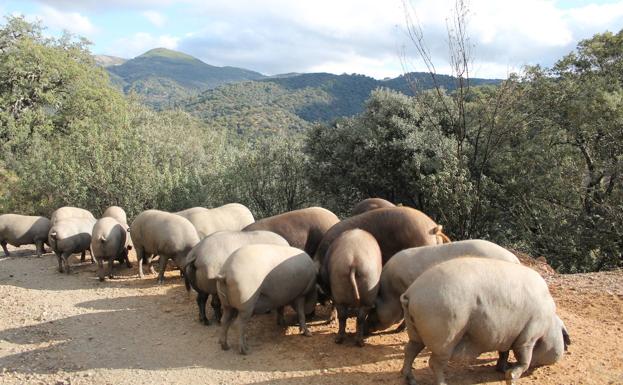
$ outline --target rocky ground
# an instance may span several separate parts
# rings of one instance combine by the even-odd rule
[[[199,324],[194,295],[186,292],[177,272],[168,272],[166,283],[161,286],[155,285],[155,275],[139,281],[135,269],[119,268],[115,279],[100,283],[95,276],[95,267],[89,263],[80,264],[77,258],[73,258],[74,269],[71,275],[58,274],[56,257],[50,254],[37,259],[32,248],[23,247],[11,257],[0,257],[0,384],[196,384],[404,384],[399,374],[406,333],[376,335],[369,338],[364,348],[356,347],[351,339],[341,346],[333,342],[336,325],[325,325],[319,320],[311,322],[312,337],[299,336],[297,327],[279,328],[272,315],[254,316],[249,333],[251,355],[242,357],[233,349],[224,353],[217,342],[219,327]],[[553,366],[530,370],[519,384],[623,384],[623,271],[570,275],[558,275],[542,266],[538,269],[546,278],[559,308],[559,314],[566,324],[573,342],[562,361]],[[452,363],[448,370],[448,383],[453,384],[503,384],[502,375],[493,370],[494,354],[487,354],[470,363]],[[431,384],[432,378],[427,366],[427,355],[425,351],[415,364],[415,373],[421,385]],[[321,308],[318,315],[325,316],[329,310]],[[235,348],[235,329],[230,336]],[[290,311],[289,318],[294,322],[294,314]],[[348,327],[354,332],[352,321]]]

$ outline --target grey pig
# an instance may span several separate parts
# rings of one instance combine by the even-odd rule
[[[184,272],[185,281],[189,291],[191,285],[197,292],[197,302],[200,321],[209,326],[209,321],[206,315],[206,303],[210,294],[212,298],[212,305],[216,321],[220,321],[221,315],[221,305],[217,294],[216,279],[223,265],[234,251],[243,246],[251,244],[274,244],[288,246],[288,242],[282,237],[275,233],[267,231],[251,231],[247,232],[235,231],[219,231],[208,236],[195,245],[186,257]]]
[[[142,212],[135,218],[130,227],[131,238],[137,255],[139,277],[144,278],[142,266],[144,262],[150,262],[153,255],[159,255],[159,275],[157,279],[157,283],[163,283],[165,270],[168,259],[174,259],[178,267],[182,266],[187,253],[199,242],[199,237],[195,228],[192,223],[182,216],[158,210],[147,210]]]
[[[305,314],[312,311],[316,302],[316,270],[310,256],[300,249],[278,245],[255,244],[244,246],[233,253],[225,263],[217,280],[217,290],[223,309],[221,332],[219,342],[224,350],[230,349],[227,340],[227,333],[235,317],[239,332],[239,350],[241,354],[249,354],[249,349],[246,339],[246,326],[253,314],[262,314],[274,309],[278,311],[278,322],[283,323],[283,310],[286,305],[291,305],[297,312],[300,330],[306,336],[312,336],[305,321]]]
[[[545,282],[539,274],[528,267],[504,261],[468,257],[454,259],[437,265],[424,272],[407,290],[401,297],[409,339],[406,347],[402,374],[410,385],[416,384],[411,365],[415,358],[425,346],[431,351],[429,362],[436,385],[446,385],[444,371],[450,359],[464,359],[474,358],[484,352],[513,350],[517,363],[505,369],[506,383],[512,385],[530,367],[553,364],[561,358],[570,340],[564,324],[556,314],[556,307]]]
[[[14,214],[5,214],[0,216],[0,243],[6,256],[9,256],[10,254],[7,248],[7,243],[17,247],[26,244],[35,244],[37,256],[40,257],[45,252],[44,245],[48,240],[48,234],[52,223],[47,218],[38,216],[29,216]]]

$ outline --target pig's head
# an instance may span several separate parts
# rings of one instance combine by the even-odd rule
[[[531,366],[535,366],[550,365],[560,360],[570,343],[569,335],[563,322],[556,314],[554,317],[552,324],[545,335],[537,341],[534,348],[532,357]]]

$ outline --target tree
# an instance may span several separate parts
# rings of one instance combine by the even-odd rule
[[[210,129],[198,120],[181,111],[155,112],[122,94],[110,84],[106,73],[95,65],[84,40],[66,35],[59,39],[44,38],[41,25],[28,23],[21,17],[11,17],[0,30],[0,134],[2,148],[0,169],[7,184],[1,201],[2,211],[47,214],[62,205],[82,206],[98,213],[111,203],[123,206],[131,216],[147,208],[174,210],[208,202],[206,183],[221,165],[219,156],[224,147],[221,133]]]
[[[257,218],[262,218],[305,207],[315,204],[305,173],[306,156],[302,151],[299,141],[286,137],[278,136],[257,141],[240,144],[237,153],[230,162],[228,166],[223,169],[224,174],[220,179],[220,185],[222,189],[222,200],[229,202],[235,201],[240,202],[248,206]]]
[[[529,117],[520,160],[509,172],[518,174],[518,183],[529,183],[530,189],[517,189],[524,194],[524,204],[516,205],[516,221],[526,228],[534,239],[534,247],[538,252],[556,256],[555,261],[563,271],[599,270],[622,265],[623,250],[622,235],[623,181],[621,176],[623,168],[623,79],[621,70],[623,66],[623,30],[617,34],[605,33],[579,43],[576,51],[564,57],[551,69],[532,67],[527,70],[523,83],[525,93],[521,108]],[[533,170],[529,175],[519,169]]]
[[[424,118],[416,99],[386,89],[378,89],[372,93],[362,114],[352,119],[341,120],[330,126],[318,125],[308,133],[305,150],[310,157],[309,176],[312,186],[323,196],[323,200],[337,213],[349,213],[353,203],[363,198],[376,196],[418,208],[455,229],[460,220],[470,208],[469,193],[473,188],[465,169],[461,169],[454,150],[454,141],[441,131],[439,123]]]

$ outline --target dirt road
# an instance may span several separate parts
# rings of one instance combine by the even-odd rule
[[[55,256],[49,254],[40,259],[32,255],[35,249],[24,247],[11,257],[0,257],[0,384],[6,384],[212,384],[404,384],[399,374],[406,333],[377,335],[369,338],[364,348],[357,348],[351,338],[343,346],[333,343],[336,324],[327,326],[320,321],[311,321],[313,336],[308,338],[298,335],[298,328],[293,326],[285,330],[277,326],[273,315],[254,316],[249,333],[251,356],[241,356],[235,351],[237,330],[231,332],[232,350],[223,352],[217,342],[219,327],[199,324],[194,295],[186,292],[177,272],[168,272],[165,285],[155,285],[155,275],[139,281],[135,269],[116,269],[118,278],[101,283],[96,278],[94,265],[78,263],[70,275],[58,274]],[[623,384],[623,271],[580,275],[554,275],[547,278],[559,308],[559,314],[568,327],[572,341],[569,351],[559,364],[533,370],[520,380],[519,384]],[[453,384],[503,384],[502,375],[493,370],[494,355],[488,353],[470,364],[452,363],[448,370],[448,383]],[[415,363],[416,376],[422,385],[431,384],[432,378],[427,367],[427,356],[425,352]],[[294,314],[290,311],[286,316],[294,323]],[[322,309],[318,313],[323,316],[328,310]],[[355,331],[352,321],[348,329]]]

